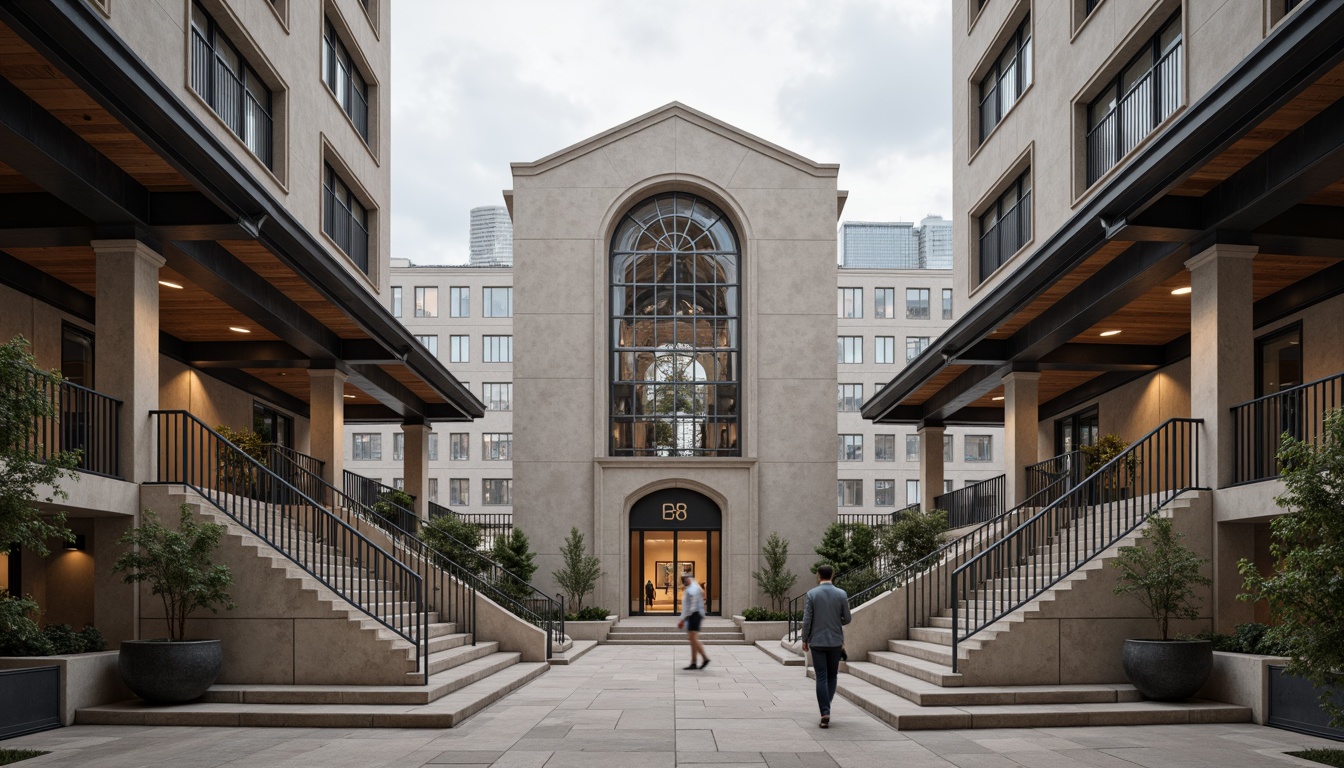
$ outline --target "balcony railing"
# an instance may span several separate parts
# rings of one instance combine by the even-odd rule
[[[1119,99],[1115,106],[1088,132],[1086,139],[1087,182],[1089,186],[1114,166],[1178,108],[1182,100],[1182,45],[1178,43],[1169,51]]]
[[[889,513],[838,513],[837,522],[844,524],[863,524],[875,529],[891,525],[907,514],[919,512],[920,506],[919,501]]]
[[[364,273],[369,271],[368,243],[368,231],[344,202],[337,198],[334,190],[328,185],[324,185],[324,230]]]
[[[1233,484],[1256,482],[1279,477],[1281,468],[1278,459],[1279,449],[1284,435],[1313,444],[1321,438],[1326,412],[1344,406],[1344,372],[1258,398],[1232,408],[1234,453]]]
[[[984,280],[1015,253],[1030,239],[1031,227],[1031,193],[1028,191],[993,225],[981,234],[979,244],[980,281]]]
[[[1006,475],[1000,475],[934,498],[935,508],[948,512],[949,527],[953,529],[986,521],[1003,514],[1006,509]]]
[[[482,551],[489,551],[493,549],[496,539],[511,534],[513,527],[512,514],[502,513],[461,513],[432,501],[427,504],[430,521],[442,517],[455,517],[462,521],[476,526],[480,531],[481,536],[480,547]]]
[[[266,106],[261,103],[226,62],[217,56],[205,38],[193,27],[192,40],[191,81],[193,90],[203,97],[228,126],[267,167],[273,167],[273,120]]]
[[[117,478],[121,477],[119,447],[121,401],[91,389],[65,381],[56,382],[34,375],[31,384],[55,405],[55,417],[38,419],[33,427],[27,447],[38,461],[46,461],[59,452],[79,450],[80,456],[76,469],[87,473]]]

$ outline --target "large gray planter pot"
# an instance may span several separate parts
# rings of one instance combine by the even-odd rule
[[[1210,676],[1213,664],[1213,649],[1210,640],[1175,640],[1171,641],[1149,640],[1125,640],[1122,661],[1126,677],[1134,687],[1148,699],[1160,701],[1177,701],[1190,698],[1198,692]]]
[[[119,669],[123,680],[133,693],[149,702],[166,704],[187,702],[200,698],[218,677],[222,666],[222,648],[220,640],[172,641],[160,639],[123,641],[119,651]]]

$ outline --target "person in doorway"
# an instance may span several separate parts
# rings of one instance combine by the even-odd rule
[[[829,728],[831,704],[836,692],[839,665],[844,651],[843,626],[849,624],[851,619],[847,592],[831,584],[834,570],[829,564],[818,567],[819,585],[805,594],[801,637],[804,654],[811,652],[815,671],[816,693],[820,711],[820,728]]]
[[[686,629],[691,650],[691,664],[683,669],[690,670],[703,669],[710,661],[699,638],[700,629],[705,612],[704,592],[690,573],[682,573],[683,586],[681,619],[677,627]],[[697,658],[704,659],[697,666]]]
[[[646,606],[651,606],[655,603],[656,591],[654,585],[651,579],[646,581],[645,590]]]

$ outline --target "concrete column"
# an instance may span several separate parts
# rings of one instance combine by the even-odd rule
[[[118,539],[138,522],[138,515],[94,518],[93,550],[95,575],[94,582],[94,624],[108,640],[108,650],[116,650],[123,640],[139,639],[139,603],[140,591],[136,586],[124,584],[121,575],[112,573],[113,562],[127,548],[117,543]]]
[[[343,488],[344,402],[344,387],[347,375],[335,369],[310,369],[310,447],[311,455],[324,462],[324,479],[337,488]]]
[[[1004,388],[1005,460],[1007,507],[1011,508],[1025,501],[1028,495],[1026,476],[1026,467],[1038,461],[1038,392],[1040,373],[1012,371],[1002,378]]]
[[[120,421],[120,466],[123,477],[130,482],[140,483],[152,480],[154,465],[152,426],[147,413],[159,405],[159,298],[158,273],[166,260],[139,240],[98,240],[90,242],[95,254],[95,277],[96,283],[95,388],[122,401]]]
[[[423,424],[403,424],[401,428],[404,432],[403,475],[406,492],[415,496],[414,512],[423,520],[428,520],[429,479],[428,464],[430,426]]]
[[[1233,424],[1230,407],[1253,398],[1254,368],[1252,261],[1258,250],[1255,246],[1213,245],[1185,263],[1191,274],[1191,417],[1204,419],[1200,434],[1200,484],[1221,489],[1231,484],[1233,463]]]
[[[934,426],[922,425],[918,430],[920,441],[920,484],[921,510],[927,512],[935,508],[934,498],[943,494],[944,472],[944,457],[943,442],[945,427],[941,425]]]

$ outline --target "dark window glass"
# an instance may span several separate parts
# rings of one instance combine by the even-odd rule
[[[324,232],[335,241],[339,248],[365,273],[369,272],[368,212],[347,185],[343,182],[330,165],[324,165]]]
[[[84,330],[67,324],[62,326],[62,358],[60,371],[65,380],[90,389],[94,388],[94,342],[92,334]]]
[[[269,168],[273,166],[273,143],[272,94],[254,70],[249,67],[226,37],[218,29],[213,19],[198,5],[193,2],[191,22],[191,86],[225,122],[233,133],[241,138],[250,151]]]
[[[906,288],[906,319],[930,319],[930,289],[924,288]]]
[[[369,139],[369,116],[367,83],[353,62],[348,50],[338,36],[332,23],[328,20],[324,24],[323,47],[323,80],[354,124],[359,135],[367,143]]]
[[[1032,55],[1030,20],[1029,15],[1014,32],[989,70],[979,83],[980,104],[979,111],[980,142],[983,142],[988,135],[1020,97],[1031,81]]]
[[[894,288],[878,288],[874,290],[875,300],[875,317],[884,319],[895,318]]]
[[[874,461],[890,462],[895,461],[895,451],[896,439],[894,434],[879,434],[875,436],[874,453]]]
[[[855,412],[859,411],[863,401],[863,386],[860,384],[838,384],[838,410],[842,412]]]
[[[1181,18],[1178,10],[1156,35],[1146,41],[1139,51],[1090,103],[1087,111],[1086,158],[1088,185],[1092,184],[1130,152],[1182,103],[1182,51]]]
[[[1029,169],[1012,182],[1008,187],[979,217],[979,265],[980,269],[979,282],[983,281],[1031,239],[1031,180]]]
[[[253,431],[262,437],[262,441],[286,447],[293,447],[293,422],[292,418],[274,409],[259,402],[254,402],[253,414],[254,422]]]

